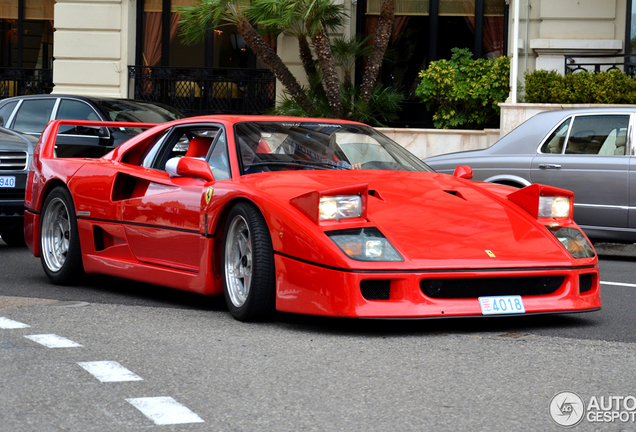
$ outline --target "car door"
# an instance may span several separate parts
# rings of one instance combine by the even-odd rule
[[[629,145],[631,130],[631,115],[626,113],[604,113],[602,114],[580,114],[569,117],[559,124],[542,144],[532,162],[531,179],[533,183],[542,183],[573,191],[575,195],[574,220],[583,227],[607,227],[626,228],[628,220],[629,186]]]
[[[208,132],[212,139],[219,128],[215,127],[198,128],[187,127],[172,129],[156,144],[140,167],[116,180],[116,185],[121,191],[122,195],[120,213],[130,248],[138,261],[190,271],[198,271],[202,254],[203,243],[200,229],[201,201],[205,184],[204,180],[185,177],[170,177],[165,170],[165,163],[172,157],[184,156],[194,138]]]

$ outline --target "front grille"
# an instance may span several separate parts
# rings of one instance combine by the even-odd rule
[[[27,159],[27,152],[15,151],[4,151],[0,150],[0,171],[17,171],[26,169]]]
[[[23,189],[8,189],[0,188],[0,200],[24,200],[25,198],[25,190]]]
[[[362,296],[367,300],[389,300],[390,296],[390,280],[375,280],[372,279],[368,280],[362,280],[360,283],[360,288]]]
[[[591,290],[592,288],[593,275],[591,274],[584,274],[579,276],[579,287],[580,293],[584,293]]]
[[[564,276],[541,276],[539,277],[511,277],[489,278],[461,278],[439,279],[423,279],[420,283],[421,290],[427,297],[442,299],[452,299],[475,298],[483,296],[515,295],[528,296],[548,295],[558,290],[564,281]]]

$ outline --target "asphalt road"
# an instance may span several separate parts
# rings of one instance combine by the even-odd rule
[[[120,431],[124,430],[211,431],[424,431],[509,431],[564,430],[551,419],[548,411],[552,397],[565,390],[579,394],[586,405],[594,398],[636,396],[636,379],[632,371],[636,358],[633,305],[635,255],[609,247],[601,258],[601,281],[614,283],[602,285],[603,309],[595,313],[525,317],[406,321],[345,320],[280,314],[273,323],[243,324],[231,319],[222,300],[106,277],[93,277],[78,287],[56,287],[48,282],[38,261],[25,248],[10,248],[0,244],[0,431]],[[79,364],[104,361],[115,362],[136,377],[136,381],[103,382]],[[592,409],[574,430],[635,430],[636,421],[599,422]],[[34,340],[43,335],[56,335],[81,346],[50,348]],[[1,328],[8,319],[30,327]],[[159,425],[163,421],[185,423]],[[152,414],[153,407],[164,416]]]

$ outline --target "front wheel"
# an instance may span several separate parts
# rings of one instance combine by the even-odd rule
[[[259,321],[271,318],[275,310],[275,281],[273,251],[269,230],[265,221],[259,210],[252,204],[243,202],[235,205],[230,212],[225,227],[223,247],[223,271],[224,295],[230,312],[235,319],[242,321]]]
[[[55,284],[63,285],[70,284],[76,281],[84,274],[77,223],[73,201],[70,193],[65,187],[55,187],[44,202],[40,224],[40,255],[42,264],[47,277]]]

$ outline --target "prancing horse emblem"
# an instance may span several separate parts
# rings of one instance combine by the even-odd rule
[[[485,251],[489,257],[494,258],[496,257],[494,253],[490,250],[485,250]]]
[[[211,187],[207,189],[205,194],[206,204],[209,204],[213,195],[214,191],[215,190]]]

